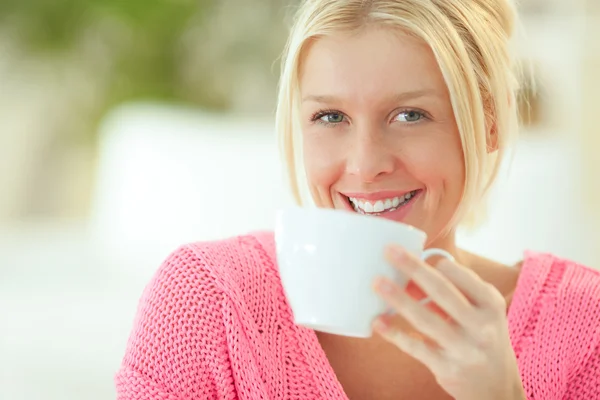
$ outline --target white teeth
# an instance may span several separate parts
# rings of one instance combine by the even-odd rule
[[[349,198],[349,199],[355,210],[360,213],[381,213],[385,211],[394,211],[398,206],[402,205],[410,200],[417,192],[411,192],[402,196],[381,200],[374,202],[365,201],[361,199]]]

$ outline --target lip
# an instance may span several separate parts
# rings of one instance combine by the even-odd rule
[[[400,191],[381,191],[368,193],[352,192],[341,192],[339,193],[349,198],[354,198],[364,200],[374,201],[386,199],[391,199],[395,197],[400,197],[414,191],[419,191],[422,189],[410,189],[412,190]]]
[[[395,210],[396,211],[387,212],[377,215],[372,215],[372,217],[382,218],[398,222],[404,222],[404,221],[415,203],[419,200],[425,191],[424,189],[418,189],[418,193],[409,201],[409,203]],[[385,195],[382,197],[372,197],[368,200],[378,200],[384,198],[391,198],[389,197],[384,197],[390,194],[394,194],[398,193],[399,197],[401,193],[405,194],[411,192],[401,192],[397,191],[395,192],[379,192],[371,194],[373,195]],[[357,213],[352,206],[347,196],[344,200],[344,206],[345,210],[355,213]],[[361,197],[356,198],[366,199],[367,198]],[[339,193],[345,196],[346,194]],[[355,192],[354,195],[358,195]]]

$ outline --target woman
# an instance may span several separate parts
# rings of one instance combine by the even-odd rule
[[[600,399],[600,276],[598,272],[548,254],[528,252],[518,266],[506,266],[459,249],[455,243],[455,229],[480,202],[516,132],[516,84],[509,44],[516,18],[509,0],[313,0],[304,2],[298,12],[283,62],[277,119],[295,193],[299,197],[296,154],[301,150],[306,181],[313,201],[320,207],[351,210],[416,225],[429,235],[427,246],[446,249],[457,262],[443,261],[433,267],[392,246],[386,255],[392,265],[412,277],[408,290],[381,279],[374,283],[374,289],[396,312],[375,319],[372,339],[357,339],[321,333],[295,326],[278,277],[272,234],[260,233],[220,241],[184,245],[168,258],[145,291],[121,370],[115,378],[119,399],[460,399]],[[433,301],[428,305],[417,302],[425,295]]]

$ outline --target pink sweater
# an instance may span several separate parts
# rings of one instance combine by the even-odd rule
[[[115,379],[119,400],[262,399],[347,399],[313,331],[295,326],[281,286],[274,255],[273,234],[261,233],[216,242],[188,244],[171,254],[144,292],[122,366]],[[600,273],[551,255],[527,252],[508,316],[511,337],[528,398],[538,400],[576,399],[581,400],[600,399]]]

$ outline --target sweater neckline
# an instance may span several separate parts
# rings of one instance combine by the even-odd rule
[[[552,263],[552,258],[548,255],[544,255],[529,251],[525,251],[512,300],[507,313],[507,318],[511,340],[514,348],[519,343],[526,327],[522,322],[528,320],[538,295],[547,279]],[[315,331],[307,328],[299,327],[299,340],[303,349],[305,358],[310,366],[315,382],[318,382],[318,388],[322,398],[333,398],[344,400],[349,400],[332,367],[328,360],[325,352],[321,346]],[[335,397],[330,395],[335,392]]]

